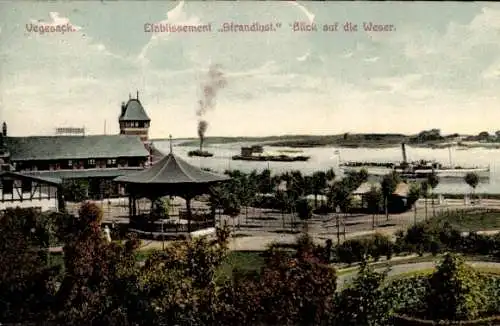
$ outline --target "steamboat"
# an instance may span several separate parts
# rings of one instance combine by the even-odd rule
[[[358,171],[362,169],[367,170],[370,175],[377,175],[381,176],[393,171],[400,173],[403,177],[411,179],[424,179],[433,173],[437,174],[440,178],[463,178],[469,173],[475,173],[481,178],[490,178],[490,167],[473,167],[451,166],[447,166],[435,161],[421,160],[408,163],[405,144],[401,144],[401,145],[403,161],[398,163],[392,162],[350,162],[340,163],[339,165],[342,170],[346,172],[351,171]]]

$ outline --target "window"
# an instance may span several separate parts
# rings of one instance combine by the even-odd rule
[[[89,159],[88,162],[89,165],[94,166],[96,164],[95,159]]]
[[[68,167],[72,167],[73,163],[72,160],[69,160],[68,163]]]
[[[13,181],[11,180],[3,180],[2,183],[2,188],[3,194],[12,194],[13,192]]]
[[[115,165],[116,163],[116,159],[112,159],[111,162],[112,165]]]
[[[31,180],[22,180],[21,188],[23,193],[30,193],[32,190],[32,184]]]

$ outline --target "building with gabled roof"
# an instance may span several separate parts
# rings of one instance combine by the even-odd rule
[[[0,140],[0,158],[6,170],[18,172],[25,175],[58,179],[84,179],[89,181],[91,192],[99,192],[102,186],[103,181],[107,181],[109,186],[113,178],[141,170],[150,165],[154,156],[156,160],[163,155],[147,142],[149,129],[151,121],[139,99],[139,93],[136,98],[129,97],[128,103],[122,103],[118,121],[121,133],[113,135],[67,135],[45,136],[13,137],[8,136],[6,123],[3,124]]]

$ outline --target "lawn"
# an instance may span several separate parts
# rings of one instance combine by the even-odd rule
[[[227,280],[231,278],[233,270],[238,270],[244,273],[252,273],[254,272],[259,273],[261,269],[264,264],[265,259],[263,256],[263,252],[259,251],[230,251],[225,261],[220,268],[217,277],[219,281]]]
[[[388,278],[388,281],[392,281],[405,278],[409,278],[415,276],[426,276],[430,275],[436,271],[436,269],[434,268],[427,268],[419,270],[403,273],[392,276]],[[500,276],[500,268],[488,267],[474,267],[475,270],[482,274],[486,274],[491,275]]]
[[[435,217],[435,221],[440,224],[447,222],[460,231],[470,231],[493,230],[500,230],[500,210],[471,209],[470,210],[466,210],[454,212],[446,212]]]

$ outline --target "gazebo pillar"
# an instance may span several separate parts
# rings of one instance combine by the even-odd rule
[[[137,199],[135,195],[132,198],[132,206],[133,216],[136,217],[137,215],[137,201],[136,201]]]
[[[132,206],[132,196],[130,193],[128,196],[128,208],[129,218],[133,217]]]
[[[188,221],[188,233],[191,233],[191,222],[192,218],[191,205],[192,196],[188,195],[189,196],[185,196],[186,206]]]
[[[57,189],[57,207],[59,212],[63,212],[66,210],[65,199],[63,194],[63,190],[62,186],[58,186]]]

